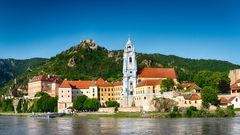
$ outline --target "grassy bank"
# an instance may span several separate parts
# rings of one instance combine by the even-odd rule
[[[0,113],[0,116],[21,116],[26,117],[31,115],[31,113],[21,113],[7,112],[2,113],[4,112]]]

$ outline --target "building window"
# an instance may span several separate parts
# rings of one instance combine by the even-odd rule
[[[92,95],[95,96],[95,94]]]
[[[185,101],[185,104],[187,104],[187,101]]]
[[[153,93],[155,93],[155,90],[153,90]]]
[[[144,97],[144,100],[146,100],[146,97]]]
[[[110,96],[110,94],[107,95]]]
[[[63,93],[63,89],[61,92]]]
[[[103,96],[103,94],[100,95]]]
[[[189,101],[189,104],[191,104],[191,101]]]
[[[63,94],[61,97],[63,98]]]
[[[113,93],[112,96],[114,96]]]
[[[68,99],[70,97],[68,94]]]
[[[95,91],[93,87],[93,93]]]
[[[197,101],[194,102],[197,103]]]
[[[103,101],[103,98],[102,99]]]
[[[235,101],[238,102],[238,98],[236,98]]]

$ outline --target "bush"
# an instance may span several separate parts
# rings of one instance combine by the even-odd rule
[[[196,107],[192,106],[191,106],[187,108],[185,112],[185,116],[190,117],[192,117],[194,112],[197,112],[198,110]]]
[[[215,111],[215,117],[225,117],[226,115],[224,109],[223,109],[218,106],[216,110]]]
[[[233,105],[229,106],[227,106],[226,113],[227,116],[230,117],[234,117],[235,115],[235,111]]]
[[[192,112],[192,116],[190,117],[195,117],[202,118],[206,117],[204,118],[209,117],[213,117],[213,113],[212,115],[211,112],[205,109],[199,109],[201,110],[194,111]]]
[[[174,118],[181,117],[182,116],[180,112],[179,111],[178,106],[174,106],[173,109],[173,110],[169,115],[169,117]]]

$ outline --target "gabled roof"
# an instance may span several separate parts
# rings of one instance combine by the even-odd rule
[[[186,83],[184,83],[180,85],[184,88],[188,88],[197,89],[195,90],[201,89],[197,84],[188,82]]]
[[[231,90],[240,90],[240,86],[238,86],[238,83],[235,83],[230,86]]]
[[[185,100],[201,100],[201,96],[196,93],[191,93],[193,94],[189,94],[183,95],[183,96]]]
[[[228,99],[224,97],[221,97],[219,100],[220,105],[228,105],[226,104],[230,103]]]
[[[57,83],[61,83],[62,81],[59,77],[55,76],[45,75],[41,75],[39,76],[34,76],[30,81],[30,82],[45,81]]]
[[[138,77],[145,78],[164,78],[177,79],[177,75],[174,69],[175,68],[145,68],[139,72]]]
[[[137,87],[148,86],[152,86],[161,85],[162,81],[163,80],[160,79],[156,80],[144,80],[138,83],[137,86]]]
[[[62,84],[61,83],[60,88],[72,88],[83,89],[87,89],[92,86],[96,86],[95,82],[93,81],[70,81],[64,80]]]

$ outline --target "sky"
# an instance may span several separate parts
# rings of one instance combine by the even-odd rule
[[[0,0],[0,58],[8,58],[25,59],[35,57],[40,57],[49,58],[77,44],[82,40],[87,39],[93,39],[98,44],[110,50],[116,50],[123,49],[129,35],[133,42],[137,52],[148,53],[157,53],[195,59],[215,59],[229,61],[235,64],[240,64],[240,1],[238,0],[142,0],[80,0],[76,1],[72,0]]]

